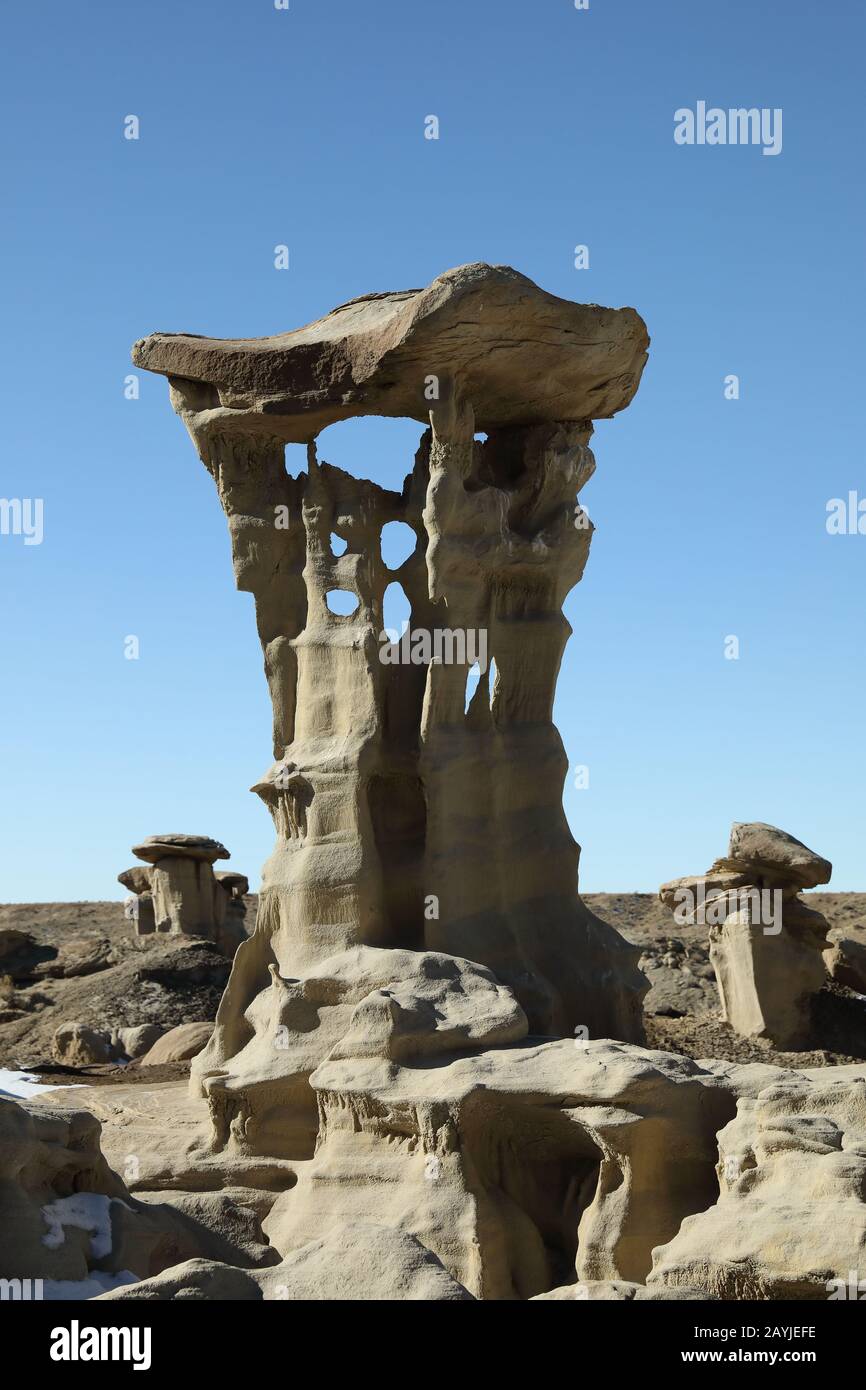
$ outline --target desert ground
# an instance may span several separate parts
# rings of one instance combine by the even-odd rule
[[[76,1023],[98,1030],[156,1024],[167,1030],[187,1023],[212,1021],[230,970],[230,962],[207,941],[159,935],[136,937],[119,901],[0,904],[0,1065],[49,1075],[54,1084],[73,1083],[85,1075],[89,1085],[167,1079],[188,1074],[189,1061],[142,1067],[138,1061],[120,1064],[63,1065],[52,1056],[52,1039],[60,1025]],[[741,1037],[719,1018],[719,1002],[705,928],[677,924],[655,894],[626,892],[583,895],[590,909],[641,950],[640,964],[652,986],[643,1004],[648,1046],[698,1059],[709,1057],[738,1062],[762,1061],[784,1066],[823,1066],[866,1059],[866,996],[829,978],[813,1002],[813,1045],[809,1050],[782,1053],[763,1040]],[[859,945],[866,956],[866,893],[811,892],[802,896],[831,923],[830,937]],[[257,896],[245,897],[247,930],[255,926]]]

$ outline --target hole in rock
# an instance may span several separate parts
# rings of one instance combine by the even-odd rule
[[[470,705],[477,691],[481,675],[480,668],[477,660],[472,666],[467,673],[464,706],[464,713],[468,713]]]
[[[349,616],[355,613],[359,606],[359,598],[349,590],[335,589],[327,592],[325,596],[327,606],[330,612],[338,616]]]
[[[383,628],[389,635],[392,642],[399,641],[403,633],[409,624],[411,616],[411,606],[408,598],[401,584],[393,580],[387,587],[384,593],[382,606],[383,618]]]
[[[415,550],[417,538],[413,528],[406,523],[399,521],[390,521],[382,527],[380,544],[382,560],[390,570],[398,570]]]
[[[295,479],[307,472],[307,444],[288,443],[285,447],[285,462],[286,474]]]
[[[330,536],[330,542],[332,553],[336,558],[344,554],[347,548],[348,542],[336,533],[332,532]]]
[[[372,480],[381,487],[400,493],[405,477],[413,470],[415,454],[425,426],[419,421],[403,418],[362,416],[333,423],[321,432],[317,440],[317,454],[320,461],[325,461],[358,478]]]

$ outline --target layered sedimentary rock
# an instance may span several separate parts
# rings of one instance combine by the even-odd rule
[[[645,987],[631,948],[584,907],[577,895],[578,854],[560,804],[567,759],[551,718],[555,682],[568,629],[561,603],[582,574],[593,530],[575,496],[595,467],[589,444],[593,418],[610,416],[631,401],[646,357],[647,333],[635,311],[575,305],[546,294],[511,269],[478,265],[447,272],[425,290],[365,297],[294,333],[270,339],[229,342],[158,333],[134,346],[134,362],[169,377],[174,403],[215,481],[229,522],[238,587],[253,592],[274,712],[274,763],[255,787],[274,816],[278,843],[264,870],[256,936],[239,950],[209,1059],[218,1072],[250,1043],[249,1013],[266,1013],[276,979],[303,979],[324,962],[356,947],[446,953],[486,965],[512,990],[536,1032],[641,1037],[640,1000]],[[430,423],[401,494],[358,479],[319,460],[314,438],[326,424],[355,414],[409,414]],[[497,677],[485,670],[467,712],[467,644],[453,641],[443,661],[383,661],[383,590],[396,578],[411,601],[411,629],[458,636],[483,629]],[[416,549],[399,569],[389,571],[380,554],[380,528],[398,519],[415,531]],[[293,480],[285,470],[287,441],[308,442],[308,472]],[[333,589],[349,590],[358,604],[351,617],[331,613],[325,596]],[[332,533],[346,543],[342,555],[332,552]]]
[[[659,896],[681,922],[706,924],[724,1019],[741,1035],[766,1038],[781,1047],[795,1048],[807,1045],[810,1033],[812,996],[820,990],[828,972],[822,954],[828,948],[826,919],[804,902],[799,893],[829,880],[833,866],[789,834],[765,823],[733,824],[727,856],[715,861],[705,875],[671,881],[661,886]]]
[[[132,848],[147,867],[138,864],[118,875],[118,880],[136,896],[130,900],[133,910],[129,914],[135,922],[137,935],[147,935],[154,931],[180,936],[206,937],[230,957],[245,938],[243,896],[250,888],[246,876],[236,873],[214,872],[213,865],[217,860],[229,858],[229,853],[221,843],[208,837],[183,834],[154,835]]]
[[[319,1103],[319,1137],[314,1159],[300,1171],[296,1189],[277,1199],[263,1228],[282,1251],[301,1246],[342,1221],[372,1221],[397,1227],[419,1238],[474,1296],[489,1299],[529,1298],[569,1281],[614,1279],[646,1282],[654,1247],[672,1238],[686,1216],[711,1204],[717,1194],[715,1133],[735,1111],[730,1097],[686,1059],[605,1042],[525,1042],[455,1058],[442,1065],[395,1064],[383,1051],[372,1057],[361,1019],[310,1078]]]

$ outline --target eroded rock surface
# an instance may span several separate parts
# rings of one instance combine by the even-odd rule
[[[710,1064],[743,1090],[736,1117],[718,1133],[718,1199],[709,1209],[686,1218],[674,1239],[655,1251],[647,1285],[657,1290],[696,1287],[723,1299],[826,1299],[866,1261],[866,1066],[849,1066],[799,1072],[760,1067],[736,1069]]]
[[[551,717],[556,677],[569,628],[560,608],[586,563],[593,528],[575,497],[596,466],[589,445],[593,416],[611,415],[632,399],[645,358],[648,338],[637,314],[557,301],[508,268],[469,266],[447,273],[425,291],[363,299],[292,335],[238,343],[158,334],[135,345],[136,363],[169,376],[174,402],[216,484],[228,518],[238,587],[253,592],[274,712],[274,763],[255,787],[273,815],[278,843],[264,870],[255,941],[240,952],[220,1020],[224,1035],[248,1041],[246,1019],[273,966],[282,979],[301,979],[326,959],[358,945],[442,952],[486,964],[515,995],[536,1032],[641,1038],[640,1000],[646,988],[633,949],[584,907],[577,894],[578,852],[562,812],[561,791],[568,761]],[[358,479],[318,459],[314,437],[329,420],[364,413],[409,413],[431,422],[400,494]],[[449,637],[442,659],[388,660],[381,600],[393,579],[401,581],[412,607],[410,629]],[[381,559],[380,529],[397,519],[415,531],[416,549],[395,572]],[[481,631],[491,658],[467,712],[468,638]],[[308,472],[293,479],[285,472],[284,445],[291,440],[308,441]],[[332,589],[348,590],[358,604],[351,617],[333,614],[325,599]],[[333,553],[332,533],[346,543],[342,555]]]

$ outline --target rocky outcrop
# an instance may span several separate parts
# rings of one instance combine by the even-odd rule
[[[779,1047],[794,1049],[808,1045],[811,1027],[810,1000],[821,988],[827,973],[822,953],[827,947],[828,922],[798,896],[801,891],[829,881],[832,865],[785,832],[764,823],[733,824],[727,857],[716,860],[705,876],[678,879],[661,886],[658,894],[679,922],[706,924],[724,1020],[742,1036],[766,1038]]]
[[[718,1200],[706,1210],[689,1216],[671,1241],[654,1252],[652,1271],[645,1282],[659,1292],[689,1286],[724,1299],[826,1299],[845,1288],[851,1271],[866,1269],[866,1069],[863,1065],[794,1072],[759,1066],[739,1069],[707,1063],[741,1093],[736,1117],[718,1133]]]
[[[272,1241],[283,1251],[301,1245],[339,1221],[362,1220],[397,1226],[420,1239],[475,1296],[487,1299],[529,1298],[573,1279],[646,1281],[654,1246],[674,1236],[685,1216],[710,1204],[715,1197],[715,1132],[733,1112],[732,1100],[687,1060],[612,1043],[528,1042],[460,1057],[440,1066],[393,1063],[352,1045],[349,1036],[310,1078],[319,1102],[319,1138],[314,1158],[299,1174],[297,1187],[276,1201],[265,1224]]]
[[[247,877],[236,873],[214,873],[213,863],[231,856],[221,843],[208,837],[184,834],[150,836],[132,850],[148,867],[134,866],[118,875],[118,881],[131,890],[133,896],[128,902],[128,915],[134,922],[137,935],[144,936],[154,931],[179,936],[200,936],[212,941],[230,958],[246,935],[244,895],[249,889]]]

